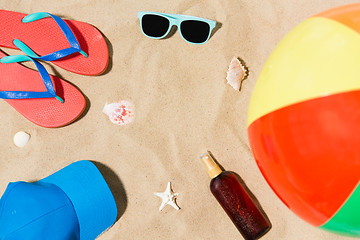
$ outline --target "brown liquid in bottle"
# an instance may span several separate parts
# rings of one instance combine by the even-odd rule
[[[207,169],[209,175],[212,179],[210,183],[210,190],[242,235],[247,240],[254,240],[259,238],[269,231],[272,225],[255,204],[245,189],[244,189],[234,172],[226,171],[222,171],[220,167],[215,162],[207,152],[201,158]]]

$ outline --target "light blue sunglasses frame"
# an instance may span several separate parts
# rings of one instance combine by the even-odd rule
[[[209,39],[211,35],[212,31],[215,27],[217,23],[216,21],[211,20],[203,18],[187,15],[174,14],[170,14],[157,12],[149,12],[141,11],[139,12],[138,13],[138,18],[140,19],[140,23],[141,29],[143,34],[148,37],[154,39],[160,39],[166,37],[169,33],[172,27],[172,26],[176,25],[181,36],[185,41],[191,44],[202,44],[206,43]],[[181,30],[180,26],[182,22],[187,20],[193,20],[203,22],[208,24],[210,28],[209,33],[207,39],[203,42],[198,43],[187,41],[189,40],[185,39],[181,32]],[[142,26],[142,20],[143,16],[147,14],[161,16],[169,20],[169,26],[167,31],[163,36],[159,37],[153,37],[148,35],[144,33]]]

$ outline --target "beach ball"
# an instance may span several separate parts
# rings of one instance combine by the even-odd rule
[[[317,227],[340,234],[360,237],[360,188],[359,184],[360,174],[360,4],[353,4],[332,9],[309,18],[298,25],[283,38],[266,61],[254,87],[248,111],[248,133],[249,141],[254,157],[261,172],[270,186],[287,207],[304,220]]]

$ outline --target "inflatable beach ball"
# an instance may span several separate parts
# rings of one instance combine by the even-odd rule
[[[360,188],[359,184],[360,174],[360,4],[354,4],[333,9],[309,18],[297,26],[280,42],[266,62],[255,85],[248,112],[248,135],[251,148],[256,161],[263,175],[273,190],[289,209],[309,223],[320,228],[344,235],[360,237]]]

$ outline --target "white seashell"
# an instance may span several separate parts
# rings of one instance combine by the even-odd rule
[[[16,133],[13,138],[13,141],[16,146],[19,147],[23,148],[28,142],[30,138],[30,134],[27,133],[23,131],[20,131]]]
[[[227,79],[227,83],[232,86],[235,90],[239,91],[240,89],[241,83],[247,76],[247,71],[244,65],[240,62],[238,58],[234,57],[233,58],[229,66],[226,79]]]
[[[130,102],[122,100],[122,101],[117,102],[108,104],[109,103],[106,103],[103,109],[103,113],[105,113],[109,118],[112,123],[119,125],[123,125],[128,124],[133,121],[134,115],[134,108],[132,104]]]

